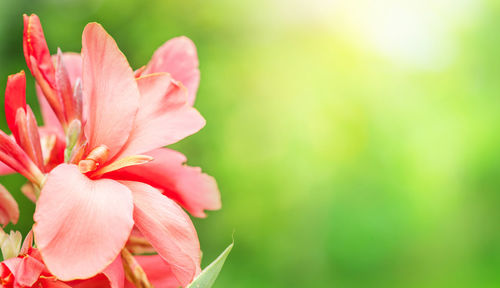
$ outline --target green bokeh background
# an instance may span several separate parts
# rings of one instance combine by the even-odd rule
[[[230,243],[234,231],[235,246],[215,287],[500,287],[500,6],[497,1],[397,1],[257,0],[245,2],[225,0],[201,1],[1,0],[0,5],[0,88],[4,89],[7,76],[26,68],[22,52],[22,13],[37,13],[41,19],[50,50],[80,51],[81,33],[87,21],[99,21],[116,40],[135,69],[145,64],[158,46],[172,37],[186,35],[196,43],[200,59],[201,83],[195,105],[207,120],[207,126],[200,132],[172,146],[187,155],[191,166],[200,166],[218,180],[223,202],[223,210],[208,213],[208,218],[195,221],[204,254],[203,266],[207,264]],[[17,228],[25,233],[31,224],[34,207],[18,192],[24,178],[14,174],[0,179],[19,201],[23,213]],[[28,102],[36,107],[33,84],[28,87]],[[8,129],[2,116],[1,129]]]

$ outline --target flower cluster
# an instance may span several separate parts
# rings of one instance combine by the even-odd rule
[[[83,32],[81,53],[64,53],[50,54],[39,19],[36,15],[24,16],[23,50],[27,65],[36,82],[37,93],[45,126],[39,126],[30,107],[26,103],[26,79],[23,71],[9,77],[5,94],[5,116],[12,136],[0,131],[0,174],[18,172],[29,180],[20,190],[36,204],[33,229],[21,245],[21,236],[17,233],[7,234],[0,230],[0,244],[5,260],[0,265],[0,287],[176,287],[188,285],[200,272],[200,248],[196,230],[183,208],[195,217],[205,217],[204,210],[220,209],[220,196],[214,179],[201,172],[200,168],[185,165],[186,158],[180,153],[164,147],[199,131],[206,122],[193,106],[199,82],[198,60],[195,47],[187,37],[170,39],[156,51],[148,64],[134,71],[110,35],[97,23],[88,23]],[[0,184],[0,224],[16,223],[19,217],[18,206],[8,191]]]

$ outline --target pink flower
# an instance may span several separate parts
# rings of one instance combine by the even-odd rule
[[[198,238],[190,219],[179,204],[196,216],[203,217],[205,209],[218,209],[221,203],[215,180],[198,169],[184,165],[185,158],[182,154],[161,147],[174,143],[204,127],[205,121],[192,106],[199,79],[195,46],[186,38],[178,38],[170,41],[157,51],[148,65],[134,73],[113,40],[99,24],[91,23],[84,29],[82,55],[59,53],[53,64],[37,15],[25,16],[24,47],[26,60],[44,98],[41,102],[46,126],[41,129],[34,129],[31,110],[16,98],[9,103],[19,115],[24,133],[13,134],[22,148],[13,142],[4,150],[10,154],[0,160],[24,175],[37,186],[43,187],[36,205],[34,231],[37,247],[48,270],[59,279],[67,281],[92,277],[102,271],[117,259],[133,228],[137,228],[158,253],[160,258],[180,285],[187,285],[200,270],[200,255]],[[179,81],[185,81],[188,91]],[[68,163],[62,163],[62,154]]]
[[[162,148],[154,150],[152,149],[173,143],[179,140],[172,131],[170,127],[181,129],[187,122],[182,117],[178,117],[179,113],[167,108],[175,108],[175,100],[184,104],[185,98],[182,92],[177,94],[178,98],[172,97],[168,100],[164,91],[170,87],[183,89],[174,83],[182,83],[188,90],[188,104],[193,105],[199,81],[198,59],[196,49],[192,41],[185,37],[177,37],[166,42],[155,52],[151,60],[147,65],[136,71],[137,83],[142,94],[141,98],[150,101],[141,101],[142,108],[136,119],[138,126],[136,138],[141,138],[141,142],[146,142],[149,137],[142,137],[139,133],[155,134],[148,147],[157,146],[145,153],[157,159],[144,165],[126,167],[117,171],[110,173],[109,177],[134,180],[146,183],[160,189],[166,195],[184,207],[188,212],[197,217],[205,217],[204,210],[218,210],[221,206],[219,193],[215,180],[211,177],[202,173],[200,168],[185,166],[186,158],[181,153],[168,149]],[[76,85],[82,77],[82,61],[79,54],[73,53],[65,53],[45,66],[49,66],[53,62],[64,62],[71,87]],[[61,125],[40,89],[37,89],[45,125],[45,130],[58,131],[53,133],[59,140],[64,134]],[[25,16],[25,27],[40,25],[37,17],[34,15],[29,17]],[[34,38],[44,40],[42,29],[37,27],[34,31],[43,35]],[[154,119],[143,119],[148,115],[163,115]],[[54,149],[56,155],[61,155],[64,148]],[[171,140],[156,144],[162,137],[166,140]],[[43,55],[49,54],[45,52],[32,53]],[[38,44],[37,47],[46,47],[46,44]],[[29,24],[29,18],[33,18],[31,26]],[[84,98],[84,111],[86,106],[87,102]],[[25,35],[31,34],[25,30]],[[163,73],[168,73],[172,78]],[[173,86],[168,84],[174,82]]]
[[[82,55],[58,52],[56,57],[50,56],[38,17],[24,15],[25,26],[23,45],[28,66],[36,80],[45,126],[38,127],[33,113],[25,100],[25,78],[24,71],[9,77],[6,90],[5,109],[8,126],[12,132],[12,137],[0,131],[0,173],[5,174],[17,171],[31,181],[22,188],[23,193],[36,202],[34,231],[37,247],[17,257],[2,262],[0,268],[2,284],[17,287],[31,287],[35,284],[50,287],[74,287],[95,287],[96,283],[76,279],[88,279],[113,283],[113,287],[122,287],[115,272],[112,280],[106,271],[113,268],[122,272],[120,252],[128,241],[134,226],[159,255],[154,257],[168,273],[170,281],[176,286],[188,284],[200,270],[200,251],[196,232],[187,214],[180,208],[179,203],[195,216],[204,217],[204,209],[220,209],[220,198],[214,179],[197,168],[184,165],[186,159],[182,154],[162,147],[176,142],[204,127],[205,121],[192,106],[199,81],[198,62],[194,45],[186,38],[176,38],[165,43],[154,55],[150,63],[134,73],[113,40],[99,24],[91,23],[84,29]],[[19,213],[15,202],[7,191],[0,189],[0,224],[17,221]]]

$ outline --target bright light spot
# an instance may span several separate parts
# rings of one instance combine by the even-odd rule
[[[400,64],[425,69],[439,69],[446,66],[452,62],[457,53],[457,34],[461,28],[477,18],[481,5],[481,1],[471,0],[400,0],[339,0],[335,1],[321,0],[300,1],[296,0],[289,1],[277,0],[280,5],[280,9],[289,21],[317,23],[319,21],[360,45],[365,49],[372,50]]]

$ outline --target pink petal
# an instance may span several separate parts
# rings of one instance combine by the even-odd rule
[[[0,184],[0,225],[6,225],[10,222],[16,224],[19,218],[19,211],[18,204],[12,196],[4,186]]]
[[[170,40],[165,43],[159,48],[155,52],[152,58],[145,69],[141,74],[144,75],[153,73],[164,72],[171,74],[174,79],[181,82],[188,90],[188,101],[190,105],[193,105],[198,87],[200,78],[200,73],[198,67],[199,64],[195,45],[188,37],[178,37]]]
[[[149,280],[154,287],[169,288],[176,288],[181,286],[181,285],[172,272],[171,267],[158,255],[149,255],[147,256],[134,256],[135,259],[145,272]],[[126,281],[125,286],[127,288],[135,288],[130,282]]]
[[[65,281],[90,278],[103,270],[114,261],[124,246],[133,227],[133,208],[131,192],[123,185],[115,181],[107,179],[92,180],[80,173],[76,165],[61,164],[52,170],[48,176],[37,203],[34,216],[35,224],[33,230],[37,246],[49,271],[60,279]]]
[[[136,225],[144,236],[152,245],[162,258],[170,267],[172,272],[181,285],[184,286],[191,282],[191,281],[200,270],[200,250],[198,238],[194,227],[188,215],[174,202],[149,185],[137,182],[128,182],[121,182],[128,186],[132,192],[134,200],[134,218]]]
[[[115,179],[129,180],[142,182],[161,189],[165,195],[174,200],[182,206],[195,217],[206,217],[204,210],[216,210],[221,208],[220,194],[215,179],[208,175],[203,173],[199,167],[192,167],[185,165],[186,159],[184,155],[176,151],[166,148],[162,148],[146,153],[155,159],[148,163],[138,166],[132,166],[107,174],[107,177],[111,177]]]
[[[88,100],[86,111],[88,111],[87,123],[85,127],[85,133],[89,142],[89,150],[103,144],[110,148],[110,157],[116,154],[126,141],[133,127],[133,123],[138,109],[140,94],[132,71],[125,57],[120,51],[114,41],[98,23],[90,23],[85,28],[83,35],[82,53],[83,57],[83,71],[82,82],[84,99]]]
[[[130,137],[120,154],[125,156],[130,155],[139,154],[174,143],[198,131],[205,125],[205,121],[198,111],[187,104],[185,90],[173,83],[170,77],[165,73],[145,76],[137,79],[138,86],[141,94],[140,105]]]

